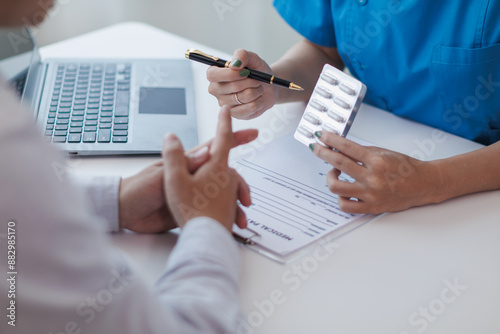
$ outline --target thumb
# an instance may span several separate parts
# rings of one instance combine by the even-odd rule
[[[177,178],[188,174],[188,168],[186,158],[184,154],[184,150],[182,144],[176,135],[172,134],[168,134],[164,137],[163,144],[163,148],[162,153],[165,170],[165,176],[166,180],[172,178]]]
[[[248,60],[248,52],[243,49],[239,49],[234,52],[232,59],[230,63],[230,68],[236,71],[238,71],[242,69],[247,66]]]
[[[230,64],[230,68],[234,70],[239,71],[246,67],[258,70],[264,70],[267,66],[264,60],[263,60],[255,53],[243,49],[239,49],[234,52],[233,57]]]

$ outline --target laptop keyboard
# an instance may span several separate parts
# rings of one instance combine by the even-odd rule
[[[45,136],[47,140],[57,143],[126,143],[128,139],[129,108],[131,71],[131,64],[58,64],[55,83],[45,130]]]
[[[24,89],[26,83],[27,75],[23,75],[22,77],[17,80],[13,83],[13,87],[15,90],[18,97],[21,98],[23,93]]]

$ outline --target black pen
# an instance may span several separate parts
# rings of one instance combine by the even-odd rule
[[[245,68],[251,73],[247,77],[253,79],[273,85],[277,85],[293,90],[299,91],[303,91],[303,88],[291,82],[274,76],[274,75],[248,68]],[[212,66],[215,66],[223,68],[230,68],[230,61],[218,58],[204,53],[198,50],[192,49],[186,50],[185,57],[188,59]]]

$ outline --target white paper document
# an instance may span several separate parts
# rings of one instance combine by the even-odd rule
[[[230,164],[241,174],[250,186],[253,205],[249,208],[243,208],[249,221],[248,228],[261,235],[257,237],[250,231],[234,227],[234,233],[245,238],[251,237],[254,243],[279,256],[286,256],[314,242],[345,225],[360,219],[363,215],[348,214],[341,211],[338,205],[337,196],[330,192],[326,183],[326,174],[332,169],[331,165],[319,159],[306,146],[296,141],[291,135],[279,139],[269,144],[262,150],[251,156],[234,161]],[[342,174],[341,179],[353,181],[349,176]],[[359,139],[354,140],[363,144]]]

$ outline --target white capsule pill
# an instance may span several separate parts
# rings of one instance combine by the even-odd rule
[[[327,115],[334,120],[340,123],[345,123],[345,118],[341,115],[331,110],[329,111],[328,111]]]
[[[321,112],[325,112],[328,109],[326,105],[325,105],[321,102],[315,99],[313,99],[310,103],[311,106],[315,109]]]
[[[356,95],[356,90],[350,86],[344,83],[342,83],[339,87],[339,89],[349,95],[354,96]]]
[[[298,128],[298,132],[304,136],[308,138],[314,138],[314,135],[312,130],[307,127],[302,125]]]
[[[333,93],[327,89],[323,87],[319,86],[318,86],[315,91],[318,94],[323,97],[327,99],[331,99],[333,97]]]
[[[334,99],[334,103],[341,107],[345,109],[350,109],[351,107],[351,105],[347,102],[340,98],[336,97]]]
[[[327,124],[324,124],[322,128],[325,131],[333,133],[339,135],[339,134],[338,130],[335,129],[331,126]]]
[[[320,125],[321,123],[321,122],[320,118],[309,112],[307,112],[306,114],[305,112],[304,119],[306,120],[314,125]]]
[[[321,75],[321,79],[326,82],[332,85],[337,85],[339,82],[336,76],[330,73],[326,72]]]

